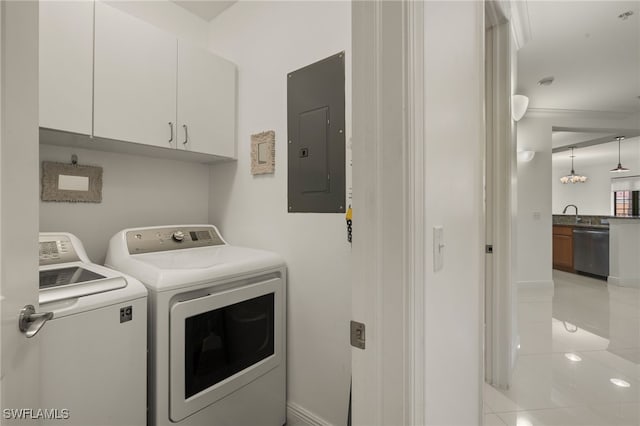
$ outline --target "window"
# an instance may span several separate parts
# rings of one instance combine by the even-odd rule
[[[640,215],[640,191],[622,190],[624,191],[614,191],[614,216],[636,216]]]

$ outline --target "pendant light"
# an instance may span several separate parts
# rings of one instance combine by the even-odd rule
[[[586,176],[578,175],[575,174],[574,165],[574,158],[573,151],[575,147],[570,147],[571,151],[571,171],[570,175],[566,175],[561,178],[560,180],[563,184],[572,183],[582,183],[586,182],[588,178]]]
[[[624,136],[620,136],[615,138],[617,139],[619,146],[619,150],[618,148],[619,154],[619,159],[618,164],[616,168],[610,170],[610,172],[617,173],[619,173],[628,171],[630,170],[626,168],[621,165],[621,142],[624,138]]]

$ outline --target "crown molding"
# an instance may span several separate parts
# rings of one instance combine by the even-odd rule
[[[516,48],[519,49],[528,43],[532,39],[527,0],[488,0],[485,4],[485,23],[487,29],[501,24],[509,22]]]
[[[555,118],[560,117],[564,118],[601,119],[626,120],[638,114],[634,112],[610,111],[600,111],[588,110],[566,109],[544,108],[529,108],[527,111],[526,117],[531,118]]]
[[[508,22],[510,18],[511,14],[511,9],[510,0],[488,0],[485,4],[485,16],[486,30],[497,25]]]
[[[510,9],[511,13],[510,22],[516,45],[518,50],[531,41],[532,35],[527,0],[510,0]]]

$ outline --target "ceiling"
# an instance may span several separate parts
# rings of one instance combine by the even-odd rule
[[[573,146],[579,146],[582,144],[587,143],[596,138],[607,138],[609,141],[613,141],[617,135],[616,132],[603,130],[583,131],[561,130],[563,131],[553,131],[552,136],[552,147],[555,151],[560,148],[565,148]]]
[[[532,40],[518,51],[518,92],[530,98],[529,108],[623,112],[640,112],[640,18],[640,1],[541,1],[529,0],[527,3]],[[551,86],[540,86],[536,83],[541,79],[552,75],[555,79]],[[624,20],[617,16],[630,10],[634,14]]]
[[[611,142],[616,140],[617,137],[622,137],[627,140],[640,136],[640,128],[632,129],[625,129],[621,128],[615,129],[572,128],[570,127],[558,127],[554,126],[552,133],[552,152],[568,151],[571,147],[579,148]]]
[[[586,167],[594,165],[604,165],[610,169],[615,167],[618,162],[618,142],[611,142],[580,148],[574,150],[575,169],[579,172],[580,167]],[[640,164],[640,137],[633,137],[635,138],[626,139],[621,142],[621,158],[623,166],[630,168],[634,165]],[[553,162],[554,166],[561,165],[566,167],[568,172],[571,167],[570,151],[553,153]]]
[[[206,21],[211,21],[221,13],[236,2],[238,0],[171,0],[171,1]]]

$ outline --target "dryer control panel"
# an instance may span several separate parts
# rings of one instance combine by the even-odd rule
[[[197,227],[170,227],[132,230],[126,233],[126,237],[129,254],[139,254],[166,251],[190,248],[205,247],[221,245],[226,244],[214,227],[195,226]]]

